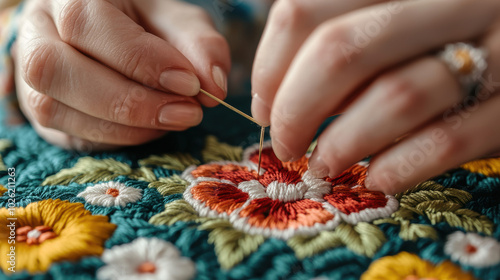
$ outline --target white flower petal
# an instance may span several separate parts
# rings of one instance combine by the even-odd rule
[[[119,182],[112,181],[93,185],[88,187],[77,195],[79,197],[83,197],[87,203],[94,205],[103,206],[107,207],[118,206],[125,207],[129,203],[134,203],[142,198],[142,190],[137,188],[129,187]],[[116,197],[110,194],[105,193],[110,189],[116,189],[118,193]]]
[[[450,255],[451,259],[467,265],[471,265],[479,268],[491,266],[500,263],[500,243],[492,237],[483,237],[474,233],[465,233],[458,231],[449,235],[444,249],[446,254]]]
[[[169,242],[156,238],[144,238],[142,237],[135,240],[131,243],[121,245],[105,250],[102,256],[102,260],[107,264],[98,270],[97,275],[97,279],[147,279],[170,280],[183,280],[192,279],[196,273],[196,269],[194,263],[190,259],[183,257],[175,246]],[[154,263],[156,270],[152,273],[142,273],[137,270],[138,266],[146,262]]]

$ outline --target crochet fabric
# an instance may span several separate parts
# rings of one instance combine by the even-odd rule
[[[88,154],[64,151],[41,140],[29,125],[10,127],[2,126],[0,132],[0,222],[0,265],[4,278],[19,279],[359,279],[488,279],[500,279],[500,159],[487,159],[471,162],[395,196],[389,196],[364,188],[368,161],[359,162],[336,178],[314,179],[307,171],[307,155],[294,163],[279,162],[267,143],[264,149],[261,174],[257,175],[259,128],[222,108],[206,110],[203,125],[184,132],[172,133],[153,143],[116,152]],[[248,98],[237,98],[229,101],[239,107],[248,107]]]

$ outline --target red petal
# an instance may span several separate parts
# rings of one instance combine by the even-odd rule
[[[370,191],[364,187],[360,187],[352,188],[350,186],[340,185],[341,186],[336,186],[332,189],[332,193],[324,195],[324,199],[342,212],[346,214],[356,213],[368,208],[373,208],[386,207],[387,199],[383,193],[376,191]]]
[[[235,187],[228,184],[218,182],[208,181],[204,181],[195,186],[191,189],[191,193],[193,196],[193,198],[203,202],[211,209],[216,211],[219,213],[223,213],[225,212],[229,214],[236,209],[239,208],[248,200],[249,196],[248,194]]]
[[[248,223],[253,226],[261,228],[267,228],[283,230],[290,228],[297,228],[301,226],[312,226],[317,223],[321,223],[323,224],[334,218],[333,214],[327,211],[322,207],[321,203],[306,199],[292,202],[284,202],[277,200],[273,200],[269,198],[251,200],[253,201],[238,214],[242,217],[249,217]]]
[[[325,178],[326,181],[331,182],[333,186],[338,185],[345,185],[350,186],[363,185],[364,187],[364,182],[366,178],[366,174],[367,168],[364,166],[357,164],[355,164],[348,169],[341,173],[341,174],[334,178]]]
[[[269,170],[273,170],[278,169],[282,167],[282,163],[275,155],[271,147],[266,147],[268,148],[263,148],[261,159],[261,167],[269,171]],[[249,157],[250,161],[255,162],[253,163],[258,164],[258,157],[259,153],[258,149],[252,153]]]
[[[203,177],[207,177],[221,179],[230,181],[236,184],[246,181],[255,180],[257,179],[257,172],[252,170],[251,172],[248,167],[236,165],[237,164],[227,164],[223,165],[217,164],[207,164],[199,166],[191,172],[191,175],[196,178]]]
[[[266,171],[259,179],[259,182],[263,185],[267,187],[271,182],[276,181],[280,182],[281,183],[294,184],[298,183],[302,181],[301,174],[296,171],[290,171],[283,169],[274,169]]]

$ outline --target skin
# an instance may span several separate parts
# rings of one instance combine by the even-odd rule
[[[15,76],[18,97],[22,111],[40,135],[51,143],[67,148],[94,151],[144,143],[160,137],[168,131],[183,130],[200,123],[202,116],[201,105],[216,106],[215,102],[205,96],[198,96],[200,87],[223,99],[226,95],[226,75],[230,67],[229,49],[226,41],[215,29],[210,18],[201,8],[176,1],[150,0],[85,0],[29,0],[23,12],[18,38],[13,48],[16,72]]]
[[[344,113],[324,131],[319,138],[317,147],[310,158],[310,170],[316,177],[335,176],[353,164],[369,155],[373,156],[368,172],[366,187],[390,194],[400,192],[420,182],[470,160],[485,156],[500,150],[500,109],[500,43],[500,2],[492,0],[428,0],[392,2],[369,0],[340,1],[302,0],[281,0],[274,3],[254,61],[252,81],[252,113],[258,122],[271,125],[272,148],[282,161],[294,160],[304,155],[320,124],[330,115]],[[483,74],[481,90],[476,97],[466,99],[465,105],[461,104],[465,96],[456,76],[433,52],[451,42],[473,42],[487,51],[488,70]]]

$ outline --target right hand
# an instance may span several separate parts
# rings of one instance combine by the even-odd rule
[[[149,0],[29,0],[23,12],[18,37],[13,49],[16,72],[15,76],[17,93],[21,109],[40,136],[49,142],[66,148],[92,151],[145,143],[161,136],[168,131],[183,130],[200,123],[202,116],[201,104],[214,107],[215,102],[204,96],[197,96],[200,86],[221,98],[226,94],[226,76],[230,66],[229,48],[224,38],[216,31],[210,18],[201,8],[177,1]]]

